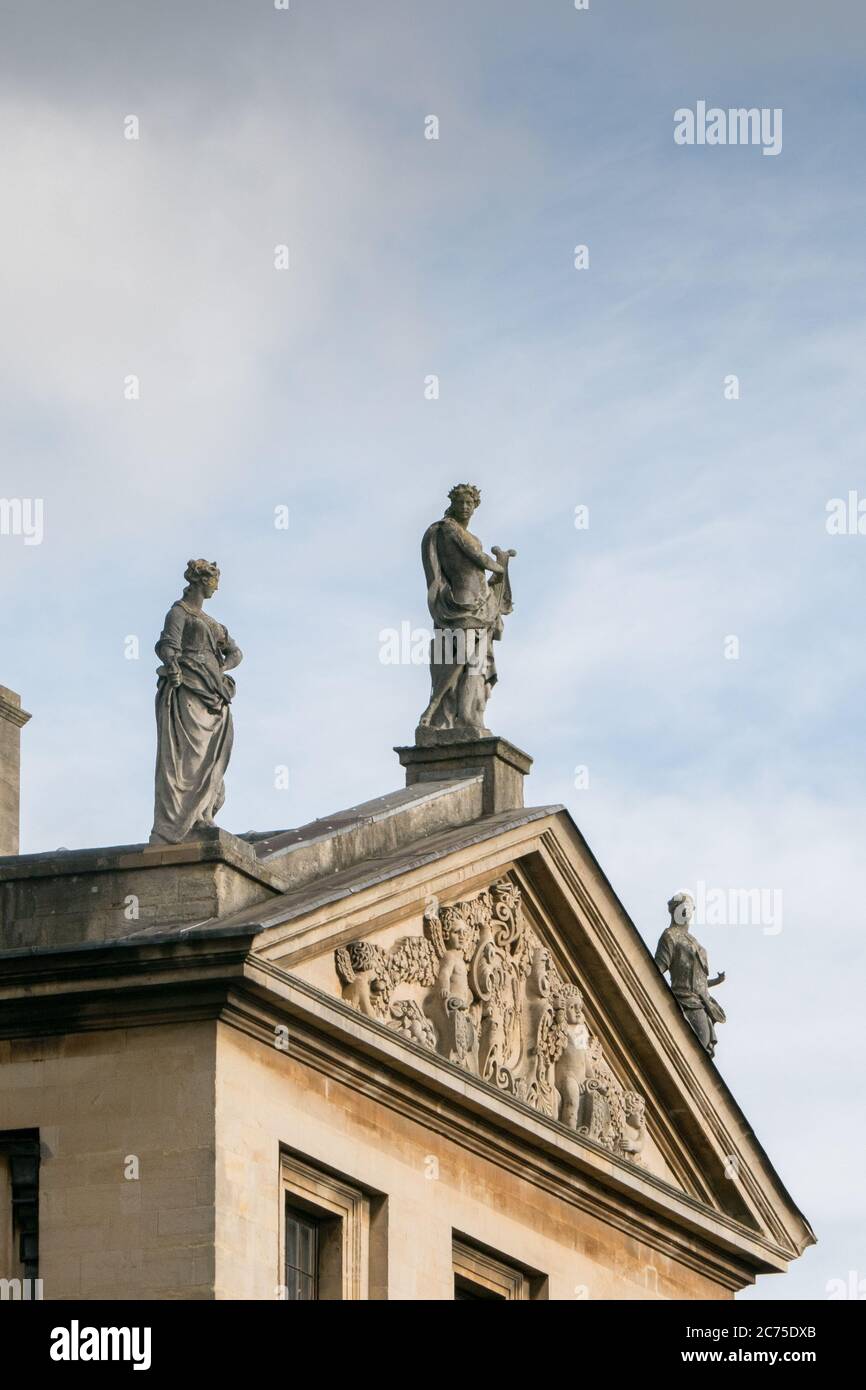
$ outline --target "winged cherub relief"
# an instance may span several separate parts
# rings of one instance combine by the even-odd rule
[[[402,937],[387,949],[362,939],[336,949],[335,965],[345,1003],[410,1041],[615,1153],[639,1163],[645,1135],[645,1105],[638,1092],[625,1090],[607,1063],[600,1040],[590,1032],[583,1014],[583,998],[576,984],[561,977],[549,950],[530,928],[523,914],[520,889],[506,876],[468,898],[443,907],[435,898],[427,904],[420,933]]]

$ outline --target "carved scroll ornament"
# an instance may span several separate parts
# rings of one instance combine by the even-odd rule
[[[590,1033],[583,1015],[582,994],[576,985],[561,978],[547,949],[525,922],[518,886],[505,877],[473,897],[442,909],[434,899],[424,914],[423,935],[403,937],[388,949],[360,939],[336,950],[335,961],[344,1000],[366,1016],[385,1024],[420,1047],[433,1051],[468,1072],[620,1156],[639,1163],[645,1135],[645,1102],[637,1092],[625,1090],[608,1066],[598,1037]]]

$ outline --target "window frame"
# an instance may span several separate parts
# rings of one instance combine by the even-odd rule
[[[503,1301],[528,1300],[532,1297],[530,1276],[522,1269],[506,1260],[454,1236],[452,1248],[452,1259],[455,1297],[459,1280],[471,1289],[477,1289],[481,1298]]]
[[[286,1257],[286,1227],[287,1205],[309,1215],[319,1226],[317,1285],[317,1301],[361,1301],[369,1299],[370,1229],[370,1201],[368,1195],[350,1183],[283,1150],[280,1156],[279,1288],[285,1291]]]
[[[18,1277],[35,1282],[39,1276],[39,1189],[41,1150],[39,1129],[0,1131],[0,1157],[4,1163],[0,1188],[4,1209],[0,1231],[0,1258],[10,1266],[9,1273],[0,1268],[0,1277]]]

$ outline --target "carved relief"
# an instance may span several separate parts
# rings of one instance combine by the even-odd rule
[[[366,1016],[381,1019],[387,1018],[390,988],[389,964],[383,951],[376,944],[358,940],[336,950],[335,955],[335,966],[343,987],[342,997]]]
[[[623,1155],[630,1157],[634,1161],[640,1163],[646,1128],[645,1119],[645,1100],[639,1093],[630,1090],[626,1092],[624,1098],[625,1124],[619,1143],[619,1148]]]
[[[576,986],[566,983],[559,992],[554,1002],[555,1025],[561,1042],[555,1066],[555,1083],[560,1099],[559,1120],[569,1128],[578,1129],[581,1103],[587,1081],[593,1079],[592,1065],[589,1055],[590,1036],[582,1013],[582,995]]]
[[[590,1033],[583,1014],[583,999],[577,985],[560,977],[548,950],[524,921],[519,888],[506,877],[472,897],[442,909],[434,898],[423,916],[423,935],[403,937],[386,950],[374,943],[356,940],[334,952],[344,1000],[365,1015],[384,1023],[418,1046],[436,1052],[450,1062],[619,1155],[639,1163],[645,1135],[645,1102],[637,1092],[625,1090],[609,1067],[598,1037]]]
[[[468,904],[459,904],[441,911],[435,902],[425,914],[424,923],[438,960],[438,966],[433,987],[425,997],[425,1012],[432,1024],[436,1035],[438,1051],[463,1069],[477,1073],[478,1035],[472,1010],[474,999],[469,983],[469,965],[473,957],[478,937],[478,930]]]
[[[423,1013],[417,1002],[411,999],[397,1001],[391,1005],[392,1027],[410,1040],[431,1050],[436,1050],[436,1035],[433,1026]]]

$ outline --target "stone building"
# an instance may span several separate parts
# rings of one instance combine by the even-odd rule
[[[237,836],[216,829],[184,842],[17,855],[17,739],[23,719],[16,697],[2,690],[4,816],[0,893],[0,1276],[41,1280],[45,1299],[724,1299],[762,1273],[781,1272],[814,1238],[568,812],[561,806],[524,807],[525,754],[495,737],[400,749],[407,787],[294,830]]]

